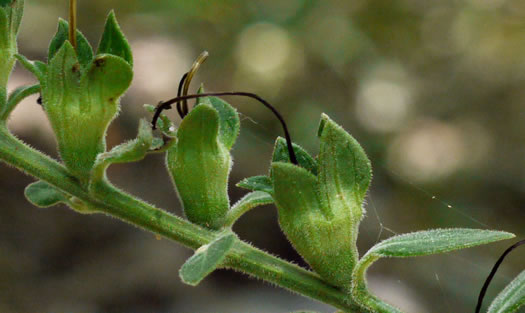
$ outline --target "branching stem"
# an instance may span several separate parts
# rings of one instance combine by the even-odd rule
[[[49,157],[27,146],[9,133],[4,122],[0,122],[0,160],[19,169],[27,174],[42,180],[83,201],[108,215],[118,218],[128,223],[169,239],[173,240],[193,249],[197,248],[212,241],[220,233],[203,228],[184,220],[165,211],[154,207],[119,190],[104,180],[92,188],[95,192],[89,193],[81,183],[67,171],[65,167]],[[351,298],[348,294],[326,283],[316,274],[264,252],[242,241],[238,241],[227,258],[226,267],[272,283],[295,292],[332,305],[346,312],[355,313],[364,312]]]

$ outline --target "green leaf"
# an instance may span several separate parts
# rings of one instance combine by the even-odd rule
[[[246,178],[239,182],[238,182],[236,186],[242,188],[254,191],[262,191],[271,194],[273,194],[273,187],[271,179],[267,176],[254,176],[252,177]]]
[[[18,54],[15,55],[15,56],[22,66],[32,73],[41,83],[45,82],[45,76],[47,72],[47,66],[45,63],[38,61],[32,61],[28,60],[25,56]]]
[[[507,285],[504,289],[494,300],[488,309],[487,313],[512,313],[517,311],[521,307],[525,305],[525,271],[522,271],[511,283]]]
[[[0,0],[0,6],[2,6],[2,7],[10,5],[13,0]]]
[[[123,58],[131,67],[133,65],[133,61],[132,52],[128,42],[120,28],[116,19],[114,11],[111,11],[107,17],[105,26],[103,34],[100,42],[98,48],[97,55],[102,54],[109,54]]]
[[[437,229],[426,231],[422,231],[395,236],[385,240],[374,246],[360,259],[354,270],[351,289],[353,298],[363,306],[374,312],[384,312],[401,313],[401,311],[378,298],[368,290],[366,279],[366,271],[377,260],[382,257],[397,257],[402,258],[407,257],[422,256],[447,252],[489,243],[501,240],[513,238],[514,235],[506,232],[474,229]]]
[[[235,204],[232,207],[228,212],[226,219],[225,226],[231,227],[243,214],[252,209],[258,206],[269,204],[273,203],[273,198],[269,193],[260,191],[255,191],[247,194]]]
[[[12,92],[9,96],[8,101],[6,107],[1,110],[0,118],[3,120],[7,119],[9,115],[19,102],[20,103],[23,99],[29,96],[40,92],[40,84],[35,84],[37,85],[19,87]]]
[[[24,0],[11,0],[10,3],[10,11],[8,15],[11,21],[10,23],[11,33],[15,36],[18,34],[21,22],[23,16],[24,6]]]
[[[316,161],[311,157],[309,153],[300,146],[294,143],[291,144],[293,148],[299,165],[304,168],[311,172],[313,175],[317,175],[317,170],[318,166]],[[290,159],[287,143],[285,139],[281,137],[278,137],[275,143],[272,162],[284,162],[291,163]]]
[[[513,234],[507,232],[475,229],[463,229],[457,228],[455,229],[436,229],[432,230],[415,232],[391,237],[381,242],[370,249],[366,254],[373,254],[382,257],[408,257],[421,256],[442,253],[476,246],[486,244],[497,241],[513,238]]]
[[[327,115],[323,114],[321,120],[318,134],[320,139],[320,150],[318,158],[319,170],[318,176],[320,197],[322,202],[330,207],[331,214],[337,215],[344,214],[349,214],[354,222],[358,224],[362,217],[364,210],[362,205],[371,180],[371,164],[364,151],[357,141],[341,127],[331,120]]]
[[[152,130],[148,121],[141,119],[139,125],[138,134],[136,139],[127,142],[114,147],[111,151],[99,154],[96,159],[95,164],[91,173],[90,183],[92,184],[101,181],[105,176],[106,169],[110,164],[135,162],[143,159],[153,144],[153,137]]]
[[[115,147],[109,152],[101,154],[97,159],[97,163],[101,161],[111,163],[124,163],[135,162],[143,159],[153,142],[153,136],[151,128],[148,121],[141,119],[140,121],[138,134],[136,139],[130,141],[119,145]]]
[[[55,35],[50,44],[48,51],[48,60],[51,60],[62,46],[69,38],[69,27],[68,22],[60,18],[59,20],[57,31]],[[93,51],[91,46],[85,37],[81,32],[77,30],[76,32],[77,38],[77,46],[76,51],[78,60],[82,67],[85,68],[90,64],[93,59]]]
[[[64,194],[54,187],[43,181],[38,181],[27,186],[24,192],[27,199],[33,204],[38,207],[42,208],[46,208],[57,204],[61,202],[67,202],[67,198]]]
[[[218,238],[209,244],[203,246],[196,250],[195,254],[184,263],[179,272],[179,274],[183,282],[192,286],[196,286],[208,275],[221,265],[221,264],[233,246],[236,239],[236,235],[230,232]]]

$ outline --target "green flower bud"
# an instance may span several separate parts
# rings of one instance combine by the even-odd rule
[[[365,153],[358,142],[327,116],[323,114],[318,134],[321,144],[317,163],[317,175],[314,175],[313,166],[303,167],[280,161],[272,163],[273,196],[279,212],[279,222],[283,231],[294,247],[309,264],[318,273],[328,282],[338,287],[349,288],[352,277],[352,271],[358,259],[358,253],[356,245],[359,224],[364,212],[363,202],[371,180],[371,165]],[[303,164],[313,164],[309,161]]]
[[[6,88],[8,79],[15,62],[15,55],[17,52],[17,45],[16,40],[23,13],[24,4],[24,0],[1,0],[0,3],[0,110],[5,105],[7,98]]]
[[[93,56],[92,48],[83,35],[77,31],[77,49],[73,48],[68,39],[68,25],[66,21],[60,20],[57,33],[51,42],[49,49],[49,61],[48,65],[38,62],[32,63],[19,56],[21,62],[38,77],[41,87],[42,104],[47,114],[57,139],[60,156],[72,174],[85,183],[89,180],[90,172],[95,162],[97,155],[105,151],[105,137],[108,126],[118,113],[120,98],[130,85],[132,79],[131,52],[117,24],[113,13],[109,14],[97,55]]]
[[[185,214],[191,222],[214,229],[218,229],[224,226],[226,215],[230,207],[228,192],[228,179],[232,164],[230,150],[238,136],[240,124],[238,115],[234,108],[227,103],[215,97],[203,99],[189,114],[185,116],[176,134],[176,143],[171,146],[168,151],[166,161],[169,172],[182,202]]]

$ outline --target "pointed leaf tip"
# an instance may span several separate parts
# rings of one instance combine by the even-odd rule
[[[196,286],[208,275],[221,265],[221,264],[226,257],[229,251],[232,249],[236,239],[236,235],[230,232],[217,238],[217,239],[207,245],[205,245],[195,251],[195,254],[186,261],[180,269],[179,274],[183,282],[192,286]]]
[[[98,48],[97,55],[102,54],[111,54],[123,58],[129,65],[133,66],[133,59],[132,52],[130,46],[117,21],[114,11],[112,10],[108,15],[105,26],[104,31],[99,44]]]
[[[438,229],[409,233],[392,237],[383,241],[371,248],[367,254],[371,253],[382,256],[389,257],[408,257],[429,255],[448,252],[490,243],[497,241],[514,238],[513,234],[507,232],[475,229],[465,229],[458,228],[454,229]]]

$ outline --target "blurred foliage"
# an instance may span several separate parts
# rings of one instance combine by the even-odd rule
[[[302,0],[238,1],[99,0],[79,2],[79,27],[95,45],[107,13],[113,7],[135,55],[135,76],[132,88],[122,103],[121,115],[109,129],[108,143],[113,146],[133,136],[140,116],[147,116],[141,106],[175,96],[179,78],[203,49],[211,53],[191,88],[195,88],[201,80],[209,91],[253,91],[277,106],[290,125],[294,141],[316,154],[316,132],[321,112],[326,112],[362,143],[372,162],[374,175],[359,243],[363,250],[390,234],[439,227],[474,227],[506,230],[524,238],[525,206],[525,2],[518,0],[376,0],[336,1]],[[282,312],[308,308],[329,313],[330,309],[229,272],[217,272],[194,290],[179,283],[177,272],[190,251],[102,216],[79,216],[65,209],[41,210],[24,201],[23,188],[32,180],[3,165],[0,169],[0,291],[0,312]],[[509,243],[502,243],[458,253],[415,260],[384,260],[371,269],[372,289],[410,312],[465,312],[474,309],[476,296],[495,259]],[[278,122],[261,106],[251,100],[227,98],[243,115],[241,135],[233,150],[234,160],[230,192],[233,202],[245,193],[232,185],[244,177],[266,173],[275,137],[281,134]],[[111,177],[123,187],[160,206],[180,214],[181,210],[159,155],[138,164],[110,167]],[[26,16],[21,27],[20,52],[33,59],[44,59],[48,43],[55,31],[58,16],[67,17],[67,1],[27,0]],[[282,256],[302,264],[278,229],[273,205],[252,211],[235,226],[241,237]],[[56,156],[54,140],[34,98],[16,109],[9,127],[34,146]],[[523,268],[524,252],[515,252],[487,294],[490,299]],[[11,89],[32,80],[27,73],[18,68],[13,75]]]

